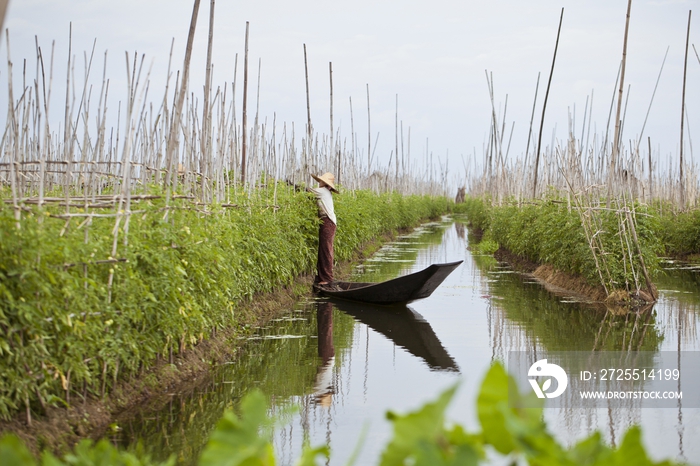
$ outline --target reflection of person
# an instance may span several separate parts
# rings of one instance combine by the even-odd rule
[[[317,267],[317,275],[314,281],[318,286],[331,285],[333,281],[333,264],[334,258],[333,243],[337,224],[332,196],[332,192],[338,192],[334,185],[334,175],[330,173],[326,173],[320,176],[310,175],[319,182],[319,188],[309,188],[309,191],[313,193],[316,197],[318,202],[319,215],[321,222],[319,230],[319,241]]]
[[[459,222],[455,222],[455,227],[457,234],[460,239],[465,239],[465,225]]]
[[[327,301],[318,301],[317,306],[318,346],[318,354],[321,360],[321,363],[317,371],[316,380],[314,386],[314,395],[318,403],[325,407],[330,406],[333,392],[332,379],[335,357],[335,353],[333,343],[333,337],[332,304]]]

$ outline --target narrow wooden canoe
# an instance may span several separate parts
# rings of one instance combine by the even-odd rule
[[[341,311],[351,316],[356,320],[368,326],[411,354],[423,360],[432,371],[440,371],[459,372],[459,367],[444,347],[429,323],[418,313],[406,305],[380,306],[373,304],[331,299],[333,305]]]
[[[334,282],[331,287],[325,287],[314,284],[314,289],[320,294],[328,297],[339,298],[363,302],[386,305],[400,303],[405,303],[430,296],[451,272],[464,261],[430,265],[426,269],[390,280],[378,283],[345,282],[341,281]]]

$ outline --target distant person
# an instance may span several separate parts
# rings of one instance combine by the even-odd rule
[[[334,281],[333,276],[334,250],[333,245],[337,222],[334,210],[334,205],[332,196],[332,192],[339,193],[334,184],[334,175],[330,173],[326,173],[320,176],[311,175],[319,184],[319,188],[309,188],[308,190],[316,196],[318,204],[318,210],[321,223],[319,230],[319,239],[317,269],[317,275],[314,281],[315,285],[330,287]]]

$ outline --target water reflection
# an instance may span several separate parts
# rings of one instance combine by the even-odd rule
[[[332,301],[336,307],[390,340],[395,344],[424,361],[431,370],[460,372],[457,364],[444,347],[428,322],[414,310],[407,305],[380,306],[364,303],[340,300]]]
[[[474,260],[488,302],[487,315],[492,359],[506,360],[510,351],[528,351],[535,359],[546,358],[551,352],[599,351],[618,351],[622,355],[643,351],[658,357],[662,351],[693,352],[700,350],[698,335],[700,319],[700,275],[697,267],[671,262],[656,280],[661,296],[657,303],[633,312],[627,312],[586,303],[575,297],[549,289],[535,280],[512,272],[507,264],[496,263],[492,258],[476,256]],[[551,429],[564,443],[571,443],[599,429],[612,445],[619,445],[624,432],[634,425],[641,425],[645,435],[643,441],[655,459],[671,457],[681,461],[700,462],[700,450],[696,444],[687,442],[688,435],[700,436],[697,424],[700,419],[699,410],[684,407],[684,400],[678,400],[677,409],[640,409],[640,403],[630,400],[622,409],[619,402],[600,409],[563,408],[545,410],[545,417]],[[676,390],[683,391],[680,378]],[[566,367],[574,373],[581,368]],[[645,363],[637,361],[637,368]],[[678,368],[682,366],[679,355]],[[686,390],[697,388],[686,386]]]
[[[297,303],[287,314],[258,329],[230,362],[214,370],[211,379],[183,393],[174,394],[160,411],[145,411],[120,422],[122,445],[142,440],[155,459],[163,459],[175,451],[180,464],[193,464],[213,426],[227,407],[235,409],[241,396],[256,387],[271,399],[273,413],[284,411],[289,405],[299,406],[299,414],[273,434],[278,465],[294,464],[305,440],[314,445],[328,443],[333,451],[330,464],[345,464],[369,422],[368,434],[356,464],[375,464],[392,431],[383,414],[389,409],[404,413],[432,399],[441,391],[461,380],[461,388],[449,411],[449,418],[475,430],[475,401],[481,378],[493,360],[507,361],[509,351],[528,351],[542,359],[552,351],[699,351],[700,274],[670,263],[667,274],[656,279],[662,296],[654,307],[635,313],[618,313],[547,291],[540,283],[517,273],[490,257],[474,256],[467,250],[470,239],[463,224],[447,220],[426,225],[386,246],[354,272],[352,280],[379,282],[422,269],[431,264],[465,259],[430,298],[418,301],[399,311],[346,302],[310,299]],[[671,456],[700,463],[700,443],[687,440],[700,437],[700,412],[679,405],[678,409],[552,409],[544,413],[549,427],[561,441],[570,445],[598,428],[613,445],[632,424],[642,425],[646,443],[655,459]]]
[[[657,313],[652,305],[634,312],[620,312],[614,309],[596,306],[571,298],[570,294],[554,295],[537,281],[526,275],[513,273],[508,265],[490,260],[480,261],[478,257],[477,262],[485,276],[489,277],[488,286],[490,296],[489,317],[493,341],[494,357],[505,361],[508,351],[526,350],[535,346],[541,351],[627,351],[634,350],[657,351],[664,337],[656,325]]]
[[[315,380],[313,396],[317,403],[325,407],[329,407],[331,403],[334,391],[333,386],[333,370],[335,362],[335,349],[333,343],[333,307],[331,303],[327,301],[319,301],[317,304],[318,354],[320,361]]]

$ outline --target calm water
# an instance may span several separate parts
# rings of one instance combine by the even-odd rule
[[[700,351],[697,326],[700,313],[700,272],[669,262],[667,274],[657,280],[662,296],[651,312],[643,314],[614,315],[546,290],[539,284],[486,257],[471,256],[466,229],[458,220],[445,218],[442,222],[426,224],[385,247],[354,271],[354,281],[379,281],[422,269],[433,263],[465,260],[430,297],[400,309],[386,309],[308,298],[249,338],[236,360],[215,369],[211,380],[185,394],[172,394],[170,403],[163,410],[122,420],[116,442],[128,445],[140,440],[157,459],[176,453],[184,465],[195,460],[211,429],[226,408],[233,407],[248,390],[259,388],[271,398],[275,414],[297,405],[298,411],[276,431],[274,440],[279,464],[291,464],[298,456],[305,438],[313,445],[328,443],[332,450],[331,464],[345,464],[364,436],[357,465],[375,464],[392,431],[384,412],[413,410],[457,382],[461,387],[448,412],[450,419],[476,430],[475,398],[483,375],[493,360],[506,361],[510,350],[532,350],[544,355],[549,351],[621,350],[632,347],[647,351]],[[700,465],[700,409],[544,410],[549,427],[564,443],[571,443],[597,429],[612,443],[619,442],[624,431],[632,424],[642,424],[647,447],[655,458],[671,457]]]

